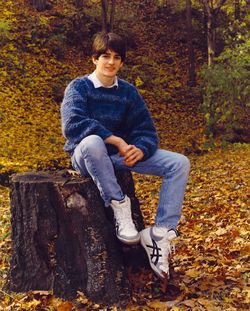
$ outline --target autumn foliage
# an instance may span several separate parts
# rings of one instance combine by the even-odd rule
[[[202,30],[202,7],[199,1],[194,1],[194,46],[197,75],[197,87],[188,88],[188,52],[185,36],[184,1],[137,1],[116,1],[114,30],[128,37],[129,48],[127,62],[120,75],[137,86],[147,102],[158,130],[161,146],[169,150],[185,153],[191,160],[191,172],[183,208],[183,215],[179,227],[181,235],[176,246],[176,252],[172,258],[172,277],[166,288],[150,271],[143,271],[135,275],[128,271],[133,290],[133,300],[126,310],[230,310],[247,310],[249,303],[249,226],[248,222],[249,180],[250,149],[248,143],[234,143],[223,149],[217,135],[213,136],[213,149],[206,145],[205,122],[201,107],[202,101],[200,69],[206,62],[206,39]],[[0,143],[0,310],[118,310],[115,306],[109,307],[97,305],[79,292],[76,301],[64,301],[53,296],[52,292],[8,293],[4,289],[11,253],[10,209],[8,180],[11,174],[30,170],[53,169],[70,167],[68,155],[63,152],[64,140],[61,133],[59,109],[65,86],[73,78],[90,72],[93,68],[89,58],[89,49],[93,34],[101,28],[101,4],[97,1],[83,1],[83,7],[79,6],[81,1],[48,1],[45,10],[38,10],[28,1],[0,1]],[[145,225],[153,224],[161,180],[159,178],[134,174],[137,194],[143,212]],[[220,22],[226,22],[234,7],[234,1],[227,1]],[[244,117],[249,112],[246,99]],[[248,96],[246,87],[244,87],[244,99]],[[219,125],[219,136],[225,128]],[[218,35],[224,38],[221,29]]]

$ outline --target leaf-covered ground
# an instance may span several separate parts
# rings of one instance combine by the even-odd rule
[[[134,286],[133,301],[126,310],[247,310],[250,301],[248,284],[249,278],[249,181],[247,177],[249,170],[250,148],[246,145],[235,145],[226,150],[216,150],[201,156],[190,156],[192,168],[183,209],[183,216],[179,227],[181,235],[176,246],[176,252],[172,258],[173,271],[171,280],[165,294],[162,290],[162,285],[149,271],[130,277]],[[71,302],[65,302],[54,297],[49,293],[40,293],[8,294],[0,290],[2,310],[72,310],[76,309],[81,310],[105,310],[105,306],[99,306],[90,302],[83,296],[79,295],[78,300]],[[136,189],[146,224],[152,224],[157,203],[160,180],[155,177],[146,177],[139,175],[135,175]],[[9,203],[8,188],[0,187],[1,206],[0,213],[1,234],[0,239],[1,257],[0,261],[1,269],[1,287],[6,279],[10,254],[10,236]],[[114,306],[111,310],[116,310]]]
[[[133,54],[129,52],[127,69],[122,74],[126,76],[133,82],[139,81],[139,87],[147,102],[157,127],[162,147],[171,150],[187,154],[191,161],[191,172],[183,208],[183,215],[179,228],[181,235],[176,246],[176,252],[172,258],[172,278],[165,293],[164,287],[149,270],[136,275],[129,274],[133,289],[133,300],[126,310],[230,310],[247,310],[250,302],[249,283],[249,186],[250,149],[249,145],[234,144],[225,149],[217,148],[208,152],[204,150],[203,122],[199,112],[199,93],[197,89],[192,92],[186,88],[186,69],[185,47],[181,47],[174,41],[175,27],[173,20],[166,24],[156,20],[147,26],[148,32],[144,32],[139,39],[147,44]],[[62,149],[64,140],[61,134],[59,108],[63,89],[68,81],[93,69],[89,60],[81,53],[69,47],[65,48],[63,60],[59,60],[50,50],[53,45],[48,39],[53,32],[52,24],[58,23],[55,16],[35,12],[22,1],[6,1],[0,0],[0,4],[4,9],[0,11],[1,29],[8,29],[1,38],[0,47],[0,59],[2,69],[0,73],[0,185],[0,272],[0,310],[107,310],[106,306],[99,306],[91,302],[80,292],[76,300],[71,302],[58,299],[49,292],[6,293],[3,288],[7,275],[11,253],[11,241],[9,189],[7,185],[8,177],[12,172],[19,172],[36,169],[64,167],[69,165],[69,159]],[[160,184],[159,178],[134,174],[137,195],[140,201],[146,225],[153,224]],[[156,42],[150,42],[150,38],[155,31],[164,32],[163,27],[169,27],[166,36],[169,43],[164,50],[159,50]],[[63,0],[63,5],[54,8],[66,17],[71,14],[72,5]],[[145,72],[155,72],[151,82]],[[134,29],[139,37],[142,28]],[[167,54],[169,63],[162,62]],[[109,310],[116,310],[115,306]]]
[[[132,304],[128,306],[126,310],[246,310],[249,303],[249,290],[247,286],[249,279],[249,215],[247,201],[249,201],[249,169],[250,150],[249,145],[239,144],[233,145],[224,150],[218,149],[205,153],[197,142],[202,142],[202,122],[196,109],[192,106],[157,104],[153,99],[150,94],[146,93],[150,108],[156,123],[161,141],[161,147],[189,154],[192,168],[183,208],[183,216],[179,227],[181,235],[176,246],[176,252],[172,258],[173,273],[165,294],[162,285],[152,273],[147,271],[137,275],[129,275],[134,288]],[[77,300],[70,302],[66,302],[56,298],[48,292],[41,293],[37,292],[20,294],[6,293],[0,288],[1,306],[3,310],[108,310],[105,306],[96,305],[80,294]],[[35,157],[33,148],[26,148],[23,160],[21,155],[12,158],[17,162],[3,162],[5,168],[21,171],[37,167],[40,160],[46,155],[55,160],[66,158],[61,149],[63,142],[59,129],[58,112],[53,115],[54,121],[48,128],[58,142],[58,148],[54,148],[54,140],[44,144],[44,149],[40,149],[40,142],[35,140],[32,134],[39,132],[40,125],[32,124],[34,132],[30,132],[24,145],[35,144],[37,148]],[[1,253],[0,264],[1,268],[0,283],[2,288],[6,279],[11,251],[9,191],[8,187],[0,187],[0,205],[0,241]],[[140,201],[146,225],[153,224],[155,212],[157,206],[159,189],[161,182],[159,178],[135,174],[136,191]],[[26,136],[26,125],[19,126],[19,135],[21,143]],[[43,160],[43,165],[53,166],[52,162]],[[117,310],[114,306],[111,310]]]

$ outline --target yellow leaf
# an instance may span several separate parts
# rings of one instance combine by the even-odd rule
[[[193,278],[198,278],[196,277],[200,276],[200,272],[195,269],[190,269],[186,271],[185,274],[187,276]]]
[[[213,301],[207,300],[209,299],[202,298],[198,298],[198,300],[199,304],[200,304],[206,307],[206,309],[211,310],[212,310],[212,309],[214,306]]]
[[[33,309],[37,307],[41,302],[41,301],[34,299],[28,302],[22,303],[22,307],[27,308],[27,310]]]
[[[166,302],[163,302],[159,300],[155,300],[146,304],[149,306],[149,307],[154,309],[155,310],[166,310],[167,308]]]
[[[227,233],[227,230],[224,228],[220,228],[214,233],[219,236],[221,235],[225,235],[223,234]]]

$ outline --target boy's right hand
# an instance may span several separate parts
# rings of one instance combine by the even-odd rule
[[[124,159],[124,164],[130,167],[132,167],[139,161],[144,157],[144,154],[141,149],[137,147],[134,145],[128,145],[128,147],[125,154]]]
[[[105,143],[111,144],[116,146],[118,149],[120,155],[124,157],[124,164],[131,167],[135,165],[136,163],[142,159],[144,155],[142,151],[138,148],[136,146],[127,144],[126,141],[121,138],[114,135],[112,135],[105,139]]]

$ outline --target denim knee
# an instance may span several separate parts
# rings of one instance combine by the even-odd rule
[[[181,154],[177,153],[175,153],[175,157],[173,158],[172,159],[170,166],[165,170],[165,174],[167,175],[172,172],[176,172],[188,174],[190,170],[190,163],[189,159],[185,156]]]
[[[180,154],[177,161],[177,167],[183,171],[187,172],[188,174],[190,170],[190,160],[184,155]]]
[[[79,144],[79,145],[82,155],[89,156],[97,158],[97,159],[102,157],[103,153],[105,153],[107,152],[105,144],[103,140],[100,136],[96,135],[90,135],[82,140]]]

